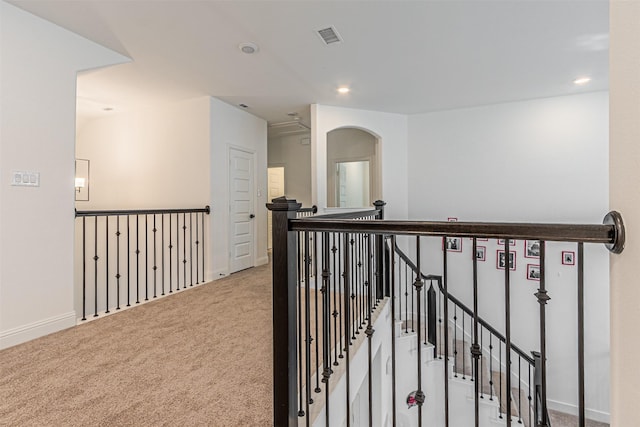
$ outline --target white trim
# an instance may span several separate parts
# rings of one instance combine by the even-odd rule
[[[76,314],[74,310],[63,314],[45,319],[4,331],[0,332],[0,349],[6,348],[38,338],[76,325]]]
[[[548,408],[551,409],[576,416],[578,416],[578,407],[575,405],[563,402],[548,399]],[[610,414],[606,412],[593,409],[585,408],[585,417],[592,420],[609,424],[610,422]]]
[[[255,266],[259,266],[267,264],[269,262],[269,258],[268,256],[264,256],[257,259],[256,264]]]

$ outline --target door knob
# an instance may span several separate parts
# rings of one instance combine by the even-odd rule
[[[254,214],[250,214],[249,217],[251,219],[255,218],[255,215]]]

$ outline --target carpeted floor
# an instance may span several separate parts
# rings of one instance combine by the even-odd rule
[[[0,426],[269,426],[272,421],[271,283],[269,265],[237,273],[226,278],[110,316],[4,350],[0,352]]]

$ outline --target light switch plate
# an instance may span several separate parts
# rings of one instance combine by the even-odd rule
[[[11,172],[11,186],[20,186],[39,187],[40,183],[40,176],[39,172],[29,171],[19,171],[15,170]]]

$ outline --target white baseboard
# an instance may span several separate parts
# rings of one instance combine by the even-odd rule
[[[269,262],[269,258],[268,255],[263,257],[258,258],[256,262],[256,266],[259,266],[267,264]]]
[[[76,313],[72,311],[64,314],[35,322],[4,331],[0,332],[0,349],[6,348],[38,338],[76,325]]]
[[[548,408],[561,412],[577,416],[578,414],[578,407],[575,405],[548,399]],[[606,412],[587,408],[585,410],[585,417],[592,420],[605,423],[610,423],[610,414]]]

